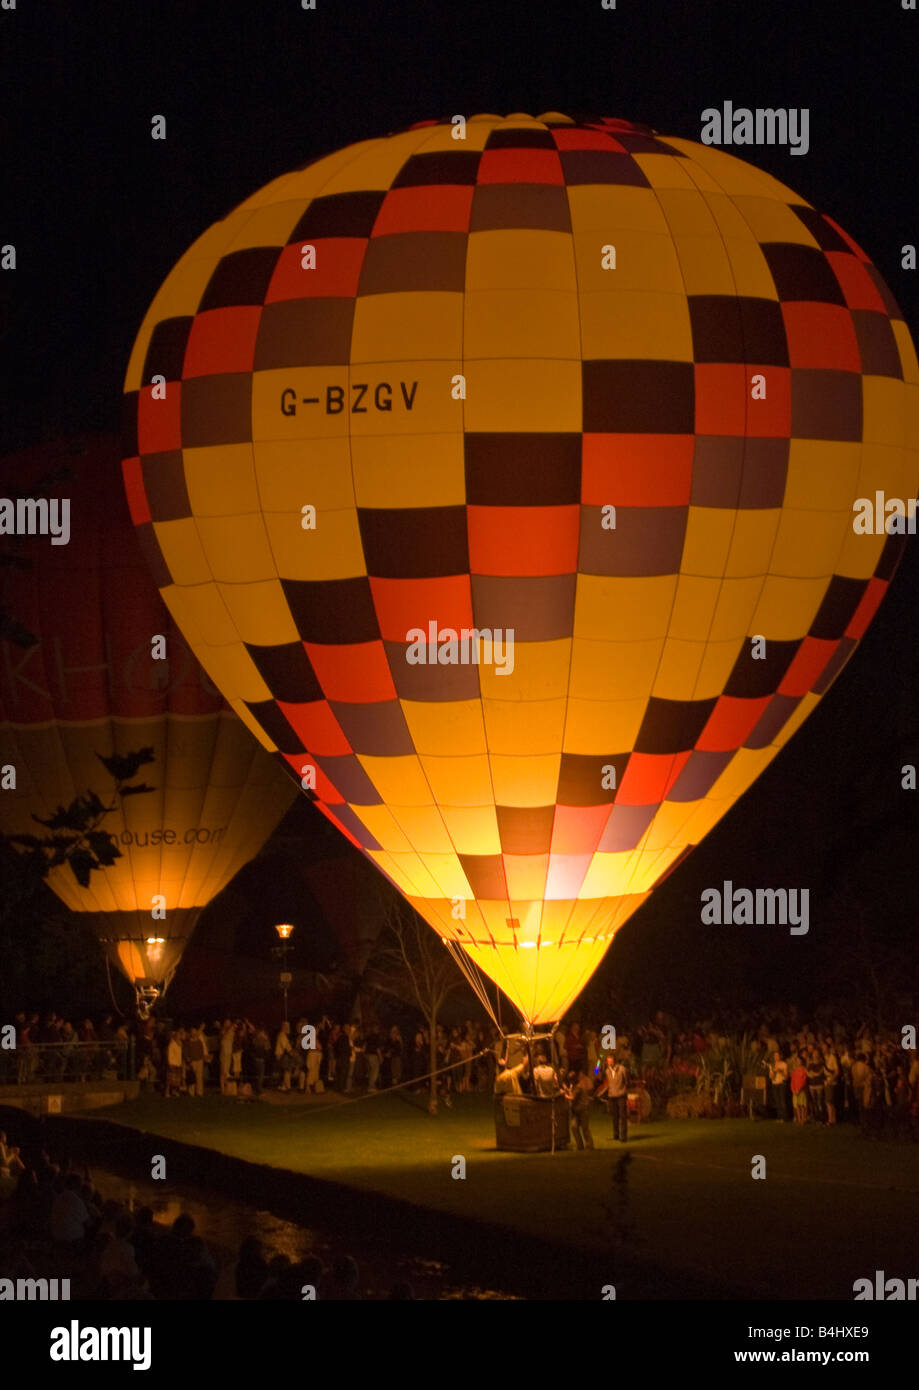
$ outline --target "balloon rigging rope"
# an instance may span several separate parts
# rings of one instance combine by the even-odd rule
[[[486,1048],[458,1062],[449,1064],[435,1070],[384,1089],[376,1091],[372,1090],[361,1096],[352,1097],[332,1105],[327,1104],[309,1108],[308,1115],[333,1111],[339,1111],[348,1106],[372,1099],[376,1099],[413,1086],[449,1071],[468,1065],[474,1061],[493,1053],[491,1048]]]
[[[111,1001],[115,1010],[121,1018],[125,1016],[118,1004],[115,998],[112,986],[111,973],[111,965],[108,950],[104,949],[104,955],[108,987]]]
[[[460,969],[479,1000],[503,1036],[503,1031],[492,1007],[480,972],[474,961],[466,955],[459,943],[448,941],[444,943],[451,957]]]

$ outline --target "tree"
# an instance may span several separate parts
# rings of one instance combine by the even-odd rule
[[[404,901],[382,887],[380,893],[384,924],[376,950],[365,971],[364,982],[366,986],[417,1006],[424,1017],[430,1036],[429,1060],[430,1084],[428,1109],[431,1114],[437,1114],[437,1023],[446,1000],[464,987],[464,981],[454,961],[428,925]]]

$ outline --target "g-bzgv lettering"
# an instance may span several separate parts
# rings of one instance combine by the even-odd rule
[[[394,396],[394,388],[390,382],[366,383],[353,383],[350,388],[351,393],[350,414],[366,413],[374,409],[381,412],[393,411],[395,398],[396,408],[404,408],[408,413],[412,410],[418,385],[417,380],[410,383],[398,382],[399,395]],[[292,388],[286,388],[281,392],[280,403],[281,413],[287,416],[295,416],[300,406],[320,405],[326,415],[342,414],[346,409],[346,386],[333,384],[326,387],[323,396],[305,396],[298,399],[296,391]]]

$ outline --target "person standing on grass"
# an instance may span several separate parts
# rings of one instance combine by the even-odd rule
[[[380,1034],[375,1026],[371,1025],[370,1029],[365,1038],[365,1054],[368,1068],[367,1087],[368,1091],[375,1091],[378,1087],[382,1058],[382,1042]]]
[[[338,1042],[341,1031],[340,1024],[330,1025],[328,1032],[328,1042],[323,1044],[325,1048],[324,1059],[326,1070],[325,1082],[330,1087],[338,1088],[337,1076],[336,1072],[338,1049]]]
[[[290,1088],[290,1075],[293,1063],[292,1050],[290,1039],[290,1023],[284,1020],[276,1037],[274,1052],[275,1058],[282,1077],[279,1092],[288,1092]]]
[[[565,1093],[570,1101],[571,1127],[578,1150],[593,1149],[594,1145],[590,1125],[590,1107],[593,1096],[594,1079],[589,1069],[582,1068],[579,1076],[572,1072],[569,1079],[569,1088]]]
[[[307,1051],[306,1062],[306,1091],[311,1094],[319,1094],[324,1092],[324,1086],[320,1074],[323,1052],[322,1046],[317,1035],[316,1045]]]
[[[859,1052],[852,1064],[850,1073],[852,1094],[855,1109],[860,1125],[865,1126],[865,1084],[868,1078],[869,1069],[864,1052]]]
[[[800,1055],[796,1054],[792,1057],[790,1078],[795,1124],[802,1125],[806,1123],[807,1117],[807,1070]]]
[[[361,1090],[366,1091],[369,1078],[369,1065],[366,1052],[366,1040],[359,1028],[355,1028],[352,1034],[353,1063],[349,1075],[349,1089]]]
[[[475,1050],[474,1043],[474,1034],[472,1022],[468,1020],[462,1033],[460,1045],[460,1051],[465,1064],[462,1070],[461,1080],[458,1089],[465,1093],[472,1092],[472,1058]]]
[[[773,1054],[772,1061],[769,1067],[769,1074],[778,1122],[783,1123],[788,1119],[788,1083],[789,1073],[788,1066],[782,1057],[780,1051],[776,1049]]]
[[[418,1080],[424,1077],[429,1063],[429,1041],[425,1034],[425,1030],[420,1028],[415,1032],[411,1061],[411,1073],[413,1079]],[[421,1089],[417,1085],[416,1090]]]
[[[352,1040],[354,1029],[352,1024],[348,1023],[342,1025],[334,1045],[335,1049],[335,1068],[336,1088],[343,1093],[348,1093],[352,1088],[352,1082],[354,1062],[354,1052]]]
[[[308,1025],[306,1017],[300,1016],[295,1022],[291,1030],[291,1087],[295,1086],[301,1093],[305,1092],[306,1082],[306,1050],[303,1046],[304,1030]]]
[[[612,1118],[613,1140],[626,1144],[628,1135],[628,1073],[625,1065],[611,1054],[606,1057],[604,1076],[597,1094],[607,1096],[607,1106]],[[571,1051],[569,1043],[569,1056]]]
[[[263,1092],[267,1061],[271,1053],[271,1044],[269,1034],[263,1025],[259,1024],[254,1034],[252,1042],[252,1058],[254,1074],[254,1083],[253,1088],[255,1096],[261,1096]]]
[[[245,1021],[237,1019],[233,1029],[233,1041],[231,1057],[232,1062],[231,1077],[239,1083],[242,1075],[242,1062],[243,1050],[246,1034]]]
[[[390,1082],[393,1087],[400,1086],[402,1079],[404,1045],[400,1029],[396,1026],[392,1026],[389,1035],[388,1051],[390,1068]]]
[[[863,1126],[866,1132],[876,1134],[883,1126],[884,1106],[884,1078],[877,1066],[869,1060],[863,1091]]]
[[[812,1116],[815,1122],[819,1124],[825,1123],[824,1101],[825,1097],[825,1072],[822,1054],[815,1045],[810,1049],[807,1063],[808,1091],[811,1100]]]
[[[204,1023],[196,1029],[191,1029],[186,1041],[187,1061],[192,1073],[194,1094],[199,1097],[204,1095],[204,1073],[206,1054],[206,1045],[204,1039]]]
[[[222,1093],[226,1095],[231,1075],[235,1037],[235,1030],[231,1019],[225,1019],[220,1037],[219,1055],[220,1059],[220,1088]]]
[[[170,1098],[179,1092],[182,1085],[183,1073],[183,1037],[181,1033],[173,1031],[169,1036],[169,1040],[167,1045],[165,1098]]]
[[[825,1085],[824,1098],[826,1109],[826,1120],[828,1125],[835,1126],[837,1122],[837,1110],[840,1086],[840,1064],[832,1038],[828,1036],[825,1040],[823,1055],[825,1078]]]

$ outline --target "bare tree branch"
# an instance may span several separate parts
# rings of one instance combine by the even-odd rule
[[[432,1114],[437,1112],[436,1038],[438,1018],[447,999],[466,985],[453,959],[437,939],[436,934],[403,900],[397,897],[383,884],[380,890],[383,908],[384,922],[377,949],[368,964],[363,979],[365,986],[417,1006],[425,1020],[430,1036],[430,1088],[429,1109]]]

